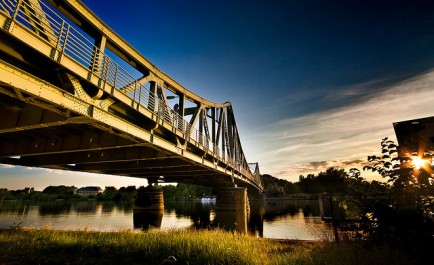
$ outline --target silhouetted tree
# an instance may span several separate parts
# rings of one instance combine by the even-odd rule
[[[4,188],[0,188],[0,200],[8,199],[12,199],[13,198],[11,193],[8,189]]]
[[[296,194],[301,193],[301,190],[297,184],[291,182],[287,182],[284,187],[284,193],[287,194]]]
[[[396,198],[395,207],[404,208],[412,208],[416,207],[423,208],[423,206],[429,206],[429,208],[423,209],[424,213],[430,215],[426,217],[433,218],[433,208],[434,180],[432,173],[432,165],[426,161],[423,166],[419,168],[412,163],[412,158],[405,156],[398,157],[397,146],[392,141],[387,138],[383,138],[381,144],[382,152],[382,156],[368,156],[368,161],[370,165],[365,166],[363,170],[368,170],[379,173],[384,178],[392,185],[392,191]],[[432,201],[428,201],[430,197]]]
[[[397,146],[387,138],[383,138],[381,144],[382,156],[368,156],[368,164],[363,170],[378,172],[388,183],[373,182],[369,183],[360,177],[360,171],[352,168],[347,184],[352,197],[340,204],[348,209],[355,205],[356,213],[362,221],[360,229],[364,231],[365,235],[372,240],[381,242],[385,241],[396,246],[403,246],[410,249],[418,248],[428,251],[434,247],[433,195],[433,182],[432,175],[428,172],[432,169],[414,168],[409,157],[398,157]]]
[[[326,170],[325,172],[321,172],[316,176],[312,174],[307,175],[306,177],[302,176],[299,177],[299,182],[298,184],[302,192],[307,193],[321,193],[325,192],[334,193],[343,193],[346,189],[345,180],[348,176],[344,169],[338,169],[331,167]]]
[[[103,200],[114,200],[115,197],[117,193],[118,192],[116,187],[112,186],[106,186],[104,192],[99,194],[98,195],[98,199]]]
[[[279,179],[272,176],[268,174],[263,174],[262,176],[261,174],[263,184],[264,186],[265,193],[267,197],[279,197],[283,195],[285,186],[290,182],[284,179]]]
[[[49,186],[45,188],[42,192],[42,193],[51,195],[55,195],[57,198],[58,199],[67,199],[72,198],[77,188],[73,186],[66,186],[63,185],[59,186]]]

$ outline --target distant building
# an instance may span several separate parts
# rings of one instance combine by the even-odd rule
[[[98,194],[103,192],[103,191],[100,187],[94,186],[90,186],[86,187],[83,187],[77,190],[77,194],[81,196],[94,196],[98,195]]]

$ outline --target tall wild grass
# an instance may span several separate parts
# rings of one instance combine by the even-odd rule
[[[11,229],[0,231],[0,264],[190,264],[327,264],[417,264],[417,262],[400,251],[385,247],[367,247],[363,244],[351,242],[337,244],[330,242],[296,242],[262,239],[258,239],[251,236],[217,230],[213,231],[184,231],[180,230],[135,232],[131,231],[104,232],[90,231],[69,231],[46,229]]]

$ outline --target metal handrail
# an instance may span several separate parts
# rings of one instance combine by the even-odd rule
[[[90,41],[83,34],[73,27],[46,4],[39,0],[42,10],[25,1],[13,0],[1,0],[0,4],[0,8],[10,14],[9,15],[13,14],[12,19],[26,26],[31,29],[41,38],[47,41],[57,51],[69,56],[76,61],[87,68],[103,82],[111,85],[128,96],[143,107],[149,110],[162,120],[168,123],[174,128],[181,131],[188,139],[192,139],[206,150],[211,150],[217,159],[223,161],[230,166],[260,185],[256,180],[249,167],[241,167],[233,158],[229,156],[206,136],[193,127],[181,116],[178,113],[166,106],[165,102],[157,97],[144,85],[140,85],[135,77],[104,53]],[[29,15],[25,14],[25,9],[33,13]]]

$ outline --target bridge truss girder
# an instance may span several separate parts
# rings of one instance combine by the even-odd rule
[[[3,111],[8,118],[0,123],[0,162],[54,168],[123,175],[140,176],[140,170],[127,172],[126,166],[153,161],[158,166],[142,166],[142,177],[160,175],[183,178],[188,169],[194,178],[213,174],[219,181],[231,179],[237,184],[262,189],[258,170],[252,173],[243,153],[231,103],[219,104],[203,99],[180,85],[157,68],[119,37],[79,1],[67,1],[47,0],[51,5],[60,11],[85,33],[78,33],[66,20],[57,21],[52,9],[39,0],[19,1],[1,1],[0,25],[0,97],[7,106]],[[118,63],[106,55],[104,51],[109,51],[134,68],[142,76],[131,79]],[[87,33],[93,40],[88,50],[71,41],[84,41]],[[168,99],[172,95],[178,98],[178,109],[170,109]],[[158,165],[160,159],[177,161],[172,165]],[[71,53],[72,48],[82,50],[84,59]],[[140,154],[128,158],[128,147]],[[90,159],[98,151],[101,157],[97,160]],[[124,173],[116,171],[113,167],[124,168]],[[189,166],[183,165],[188,160]]]

